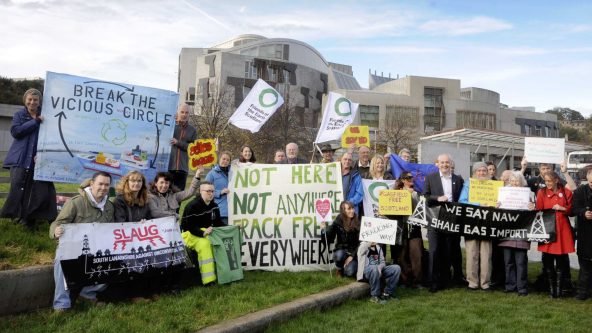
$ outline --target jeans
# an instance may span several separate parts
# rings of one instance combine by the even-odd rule
[[[54,262],[54,276],[55,286],[53,306],[54,309],[67,309],[71,308],[71,303],[70,292],[65,289],[65,281],[63,272],[61,268],[60,261],[57,257]],[[98,285],[87,286],[82,288],[79,294],[82,297],[89,300],[96,300],[99,292],[103,291],[107,288],[107,284],[96,284]]]
[[[392,295],[394,294],[396,287],[398,281],[400,276],[401,270],[400,266],[396,265],[390,265],[382,267],[382,271],[379,272],[379,265],[369,265],[364,268],[364,278],[368,280],[370,284],[371,290],[371,296],[381,296],[381,272],[383,277],[384,276],[386,284],[384,291],[385,294]]]
[[[511,248],[503,247],[503,251],[505,266],[505,291],[517,291],[520,293],[526,293],[528,289],[527,270],[528,261],[526,249]]]
[[[357,273],[357,260],[356,255],[352,255],[353,259],[344,269],[344,263],[348,256],[345,250],[341,249],[333,251],[333,260],[338,270],[343,271],[343,275],[350,277],[355,277]]]

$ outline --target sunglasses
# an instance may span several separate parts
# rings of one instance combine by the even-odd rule
[[[412,180],[413,178],[413,176],[406,176],[408,177],[403,177],[400,179],[405,180]]]

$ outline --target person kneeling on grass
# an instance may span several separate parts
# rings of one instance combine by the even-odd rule
[[[395,297],[394,294],[401,272],[400,266],[395,264],[391,265],[386,265],[383,250],[374,242],[362,242],[359,247],[357,253],[359,266],[357,273],[357,281],[367,280],[371,288],[371,295],[370,302],[382,304]],[[381,281],[381,277],[384,277],[386,284],[382,294]]]
[[[359,220],[355,212],[355,207],[353,203],[349,201],[345,201],[340,204],[340,213],[330,226],[325,222],[321,222],[321,237],[324,242],[325,238],[330,245],[337,237],[333,255],[333,260],[337,269],[336,275],[340,277],[342,276],[353,277],[356,275],[358,264],[356,255],[359,244],[359,237],[360,225]]]
[[[202,284],[207,285],[216,281],[216,274],[214,258],[211,244],[207,237],[213,231],[213,227],[221,227],[225,225],[222,222],[218,205],[213,201],[214,197],[214,186],[212,182],[205,181],[200,184],[200,195],[187,204],[185,208],[181,224],[182,237],[188,249],[197,252],[197,258],[201,276]]]

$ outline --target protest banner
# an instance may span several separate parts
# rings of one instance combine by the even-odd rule
[[[473,203],[477,203],[482,206],[486,206],[495,207],[498,201],[499,188],[503,186],[503,181],[485,180],[480,180],[472,178],[471,177],[469,185],[469,202]]]
[[[67,283],[70,288],[101,283],[108,283],[125,281],[140,276],[157,275],[176,272],[189,264],[179,228],[174,217],[167,217],[147,221],[143,223],[95,223],[63,224],[64,232],[60,238],[55,259],[59,260]]]
[[[363,203],[364,213],[365,216],[376,217],[380,217],[379,208],[379,193],[384,190],[388,190],[394,188],[395,180],[374,180],[362,179],[362,183],[364,191]]]
[[[283,97],[272,87],[263,80],[259,78],[249,93],[230,118],[228,122],[239,128],[248,130],[253,133],[257,133],[260,129],[284,102]]]
[[[361,222],[359,237],[359,241],[364,241],[395,245],[397,237],[397,220],[392,220],[363,216]]]
[[[194,142],[189,144],[188,148],[189,166],[190,170],[196,170],[200,167],[212,166],[216,164],[218,157],[216,153],[216,143],[215,139],[199,139]]]
[[[370,148],[370,143],[369,126],[355,126],[351,125],[346,128],[341,138],[341,146],[344,148],[350,148],[352,145],[356,147],[365,146]]]
[[[529,187],[500,187],[498,194],[498,202],[500,202],[500,209],[515,209],[528,210],[528,205],[530,202],[531,195],[531,191]]]
[[[147,179],[153,179],[157,172],[167,171],[171,147],[169,143],[173,136],[178,96],[175,92],[64,74],[47,72],[43,100],[43,113],[44,119],[40,127],[34,176],[36,180],[73,183],[79,183],[88,178],[96,171],[104,171],[112,175],[115,180],[130,171],[138,171],[144,174]]]
[[[316,138],[314,142],[318,144],[335,140],[339,141],[347,126],[351,124],[355,118],[359,104],[352,102],[343,96],[333,92],[329,92],[327,102],[323,114],[323,119]]]
[[[458,234],[475,238],[494,239],[509,239],[542,242],[551,242],[555,240],[555,210],[527,210],[509,210],[486,207],[482,207],[466,204],[445,202],[435,206],[429,207],[426,203],[425,197],[421,197],[412,215],[408,218],[408,223],[425,227],[447,233]]]
[[[394,178],[397,179],[401,176],[402,172],[406,171],[411,173],[413,177],[414,187],[417,192],[422,193],[424,188],[425,178],[428,175],[439,171],[438,167],[433,164],[421,164],[413,163],[405,161],[395,154],[391,154],[390,158],[391,172]]]
[[[241,225],[243,243],[242,248],[242,263],[245,269],[250,270],[256,269],[276,271],[328,270],[326,243],[321,240],[320,221],[316,220],[316,199],[328,199],[335,217],[343,200],[342,181],[339,162],[326,164],[278,164],[268,165],[264,164],[238,165],[233,167],[229,181],[230,194],[228,198],[229,224]]]
[[[412,215],[412,202],[411,193],[407,190],[384,190],[379,193],[379,215]]]
[[[565,159],[565,138],[555,138],[533,137],[525,137],[524,155],[527,160],[532,163],[548,163],[561,164]]]

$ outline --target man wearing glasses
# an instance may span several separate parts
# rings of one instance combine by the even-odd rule
[[[184,211],[181,226],[182,236],[187,248],[197,252],[197,262],[199,266],[202,282],[204,285],[216,282],[215,267],[214,259],[210,242],[207,237],[213,231],[213,227],[220,227],[224,226],[221,219],[218,205],[214,202],[214,184],[208,181],[203,181],[200,185],[200,194],[187,205]]]

